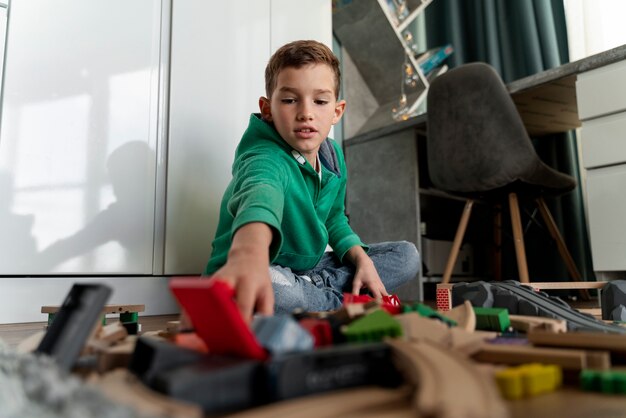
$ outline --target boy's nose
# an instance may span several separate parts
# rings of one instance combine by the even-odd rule
[[[308,106],[304,105],[299,108],[299,110],[297,116],[298,120],[311,120],[313,117],[311,110]]]

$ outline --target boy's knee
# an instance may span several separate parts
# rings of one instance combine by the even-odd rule
[[[405,265],[407,272],[408,276],[416,276],[420,270],[421,262],[420,256],[418,251],[416,247],[413,243],[406,241],[399,241],[398,244],[400,252],[402,252],[405,261]]]

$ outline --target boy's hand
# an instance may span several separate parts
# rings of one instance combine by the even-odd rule
[[[251,223],[243,226],[236,232],[228,256],[227,264],[214,273],[215,277],[230,284],[236,292],[236,301],[243,317],[246,322],[250,323],[254,312],[266,315],[272,315],[274,311],[274,295],[269,270],[269,248],[272,238],[272,229],[264,223]]]
[[[380,278],[372,260],[366,254],[362,247],[358,246],[354,246],[348,251],[347,255],[356,268],[352,289],[352,294],[359,294],[360,290],[364,287],[368,288],[374,298],[380,299],[388,294]]]

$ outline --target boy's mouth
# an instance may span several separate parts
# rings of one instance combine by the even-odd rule
[[[303,128],[298,128],[294,130],[296,136],[301,139],[308,139],[314,137],[317,131],[313,128],[309,127],[301,127]]]
[[[295,130],[295,132],[300,133],[310,133],[315,132],[317,131],[313,128],[309,127],[303,127]]]

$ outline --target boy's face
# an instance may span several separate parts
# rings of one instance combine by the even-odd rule
[[[322,64],[311,64],[299,68],[289,67],[282,69],[278,75],[275,89],[270,100],[262,96],[259,102],[261,113],[264,119],[272,122],[280,135],[292,148],[300,152],[314,168],[317,153],[321,144],[327,137],[331,127],[339,121],[345,109],[345,101],[336,101],[334,88],[335,84],[334,73],[328,65]]]

